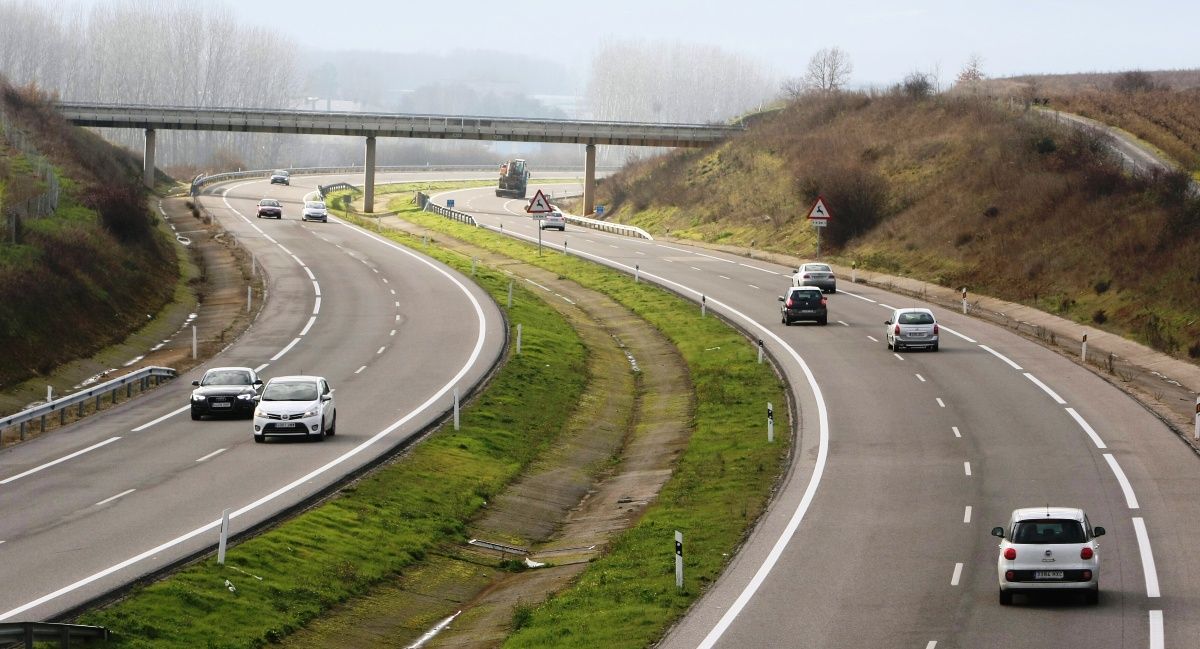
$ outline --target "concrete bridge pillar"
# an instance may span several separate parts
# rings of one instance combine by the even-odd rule
[[[148,188],[153,188],[155,183],[155,149],[156,131],[153,129],[145,129],[145,136],[144,161],[144,185]]]
[[[366,138],[366,148],[364,166],[365,175],[364,196],[364,213],[373,213],[375,174],[376,148],[376,139],[373,135]]]
[[[596,161],[596,148],[594,144],[586,144],[585,165],[584,194],[584,215],[589,216],[593,214],[595,203],[595,183]]]

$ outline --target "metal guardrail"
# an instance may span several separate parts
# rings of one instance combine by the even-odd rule
[[[141,382],[141,390],[147,389],[152,378],[156,386],[162,378],[175,378],[176,372],[173,368],[152,366],[141,369],[126,375],[69,395],[59,398],[0,419],[0,430],[15,426],[20,427],[20,439],[25,439],[25,425],[39,419],[44,430],[47,417],[55,413],[59,414],[60,424],[64,423],[68,409],[72,406],[76,406],[81,414],[85,402],[94,398],[98,404],[103,397],[110,394],[115,403],[117,391],[125,387],[127,397],[131,395],[133,384]]]
[[[628,236],[641,238],[653,241],[653,237],[649,233],[642,229],[635,226],[631,226],[575,215],[564,213],[564,217],[568,222],[585,227],[602,231]]]
[[[340,182],[327,185],[318,185],[317,188],[318,192],[323,199],[330,191],[337,190],[347,190],[361,193],[362,190],[355,186],[345,182]]]
[[[73,640],[108,640],[110,636],[108,629],[100,626],[34,622],[17,622],[15,623],[0,623],[0,646],[23,646],[28,649],[32,649],[35,642],[57,641],[58,646],[64,648],[70,647]]]
[[[478,222],[469,214],[436,204],[432,201],[425,201],[425,211],[431,211],[446,217],[475,227],[479,227]]]

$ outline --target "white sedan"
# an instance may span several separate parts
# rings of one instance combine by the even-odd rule
[[[1105,534],[1103,526],[1093,528],[1082,509],[1046,506],[1018,509],[1012,513],[1008,528],[994,527],[990,533],[1001,538],[997,563],[1000,605],[1011,605],[1014,593],[1054,590],[1082,591],[1088,604],[1097,604],[1099,596],[1099,548],[1096,538]]]
[[[336,424],[336,409],[332,390],[324,377],[312,376],[281,376],[270,379],[264,387],[260,401],[254,412],[253,430],[254,442],[262,443],[269,436],[284,436],[318,440],[335,434]]]

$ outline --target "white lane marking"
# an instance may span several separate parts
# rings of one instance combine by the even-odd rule
[[[378,350],[376,355],[381,354],[385,351],[386,347],[387,346],[381,346]]]
[[[264,363],[255,368],[255,372],[258,373],[260,372],[267,367],[269,367],[269,363]],[[181,411],[187,408],[179,410],[180,413]]]
[[[962,436],[958,427],[956,426],[952,426],[952,431],[956,438],[961,438]]]
[[[775,271],[739,262],[738,265],[755,270],[766,273],[774,275],[782,275],[785,273],[779,273]]]
[[[966,476],[971,476],[972,474],[971,465],[969,461],[964,461],[964,471]]]
[[[722,275],[718,275],[719,278],[727,280],[731,280],[731,278],[727,276]]]
[[[939,325],[940,330],[945,331],[964,340],[965,341],[971,343],[976,343],[977,341],[950,328],[943,325]]]
[[[364,365],[354,372],[354,374],[358,374],[364,371],[367,367],[368,366]]]
[[[309,267],[305,266],[303,266],[304,271],[306,272],[310,279],[315,281],[317,279],[316,278],[312,271]]]
[[[879,303],[879,306],[891,310],[895,310],[895,307],[882,303]]]
[[[1080,426],[1091,439],[1098,449],[1107,449],[1106,445],[1095,431],[1077,412],[1074,408],[1068,407],[1065,410]]]
[[[274,244],[278,245],[278,241],[271,236],[269,235],[264,234],[264,238]]]
[[[1015,369],[1019,371],[1023,371],[1023,368],[1003,355],[986,345],[981,344],[979,347],[995,356]]]
[[[932,640],[927,643],[926,648],[927,649],[936,649],[937,644],[937,640]]]
[[[221,448],[196,460],[196,462],[203,462],[227,450],[226,448]]]
[[[301,341],[301,338],[297,337],[270,359],[273,362],[277,360],[283,356],[295,346],[295,345]]]
[[[390,331],[389,336],[395,336],[396,332],[396,330],[394,329]]]
[[[305,265],[299,257],[294,254],[290,256],[302,267],[305,267]]]
[[[699,268],[694,266],[688,266],[692,269],[697,271],[701,271],[703,270]]]
[[[1131,509],[1139,509],[1139,504],[1130,482],[1114,456],[1106,452],[1103,456],[1113,472],[1120,485],[1127,502],[1127,506]]]
[[[125,491],[110,497],[99,502],[95,503],[95,506],[100,506],[116,500],[117,499],[134,492],[137,489],[129,489]]]
[[[893,355],[899,360],[903,361],[905,359],[898,353],[894,353]]]
[[[839,320],[838,323],[844,326],[848,327],[851,326],[847,322]]]
[[[386,277],[382,277],[384,278],[381,278],[383,283],[387,284],[389,281]]]
[[[1160,597],[1160,591],[1155,563],[1144,521],[1142,517],[1133,517],[1133,522],[1138,543],[1146,583],[1147,597],[1154,598]]]
[[[838,293],[850,296],[870,303],[877,303],[877,301],[857,294],[839,289],[837,292]]]
[[[59,464],[75,458],[91,451],[102,447],[119,440],[122,437],[117,436],[85,448],[39,466],[35,467],[13,476],[0,481],[0,485],[8,484],[17,480],[41,471],[45,469]]]
[[[309,321],[299,334],[299,336],[303,336],[307,334],[311,327],[315,324],[316,316],[310,316]]]
[[[553,292],[551,289],[532,280],[526,279],[527,282],[547,292]],[[398,302],[396,306],[399,306]]]
[[[315,300],[313,312],[314,315],[319,314],[322,302],[322,298],[318,296]]]
[[[147,423],[132,429],[131,432],[138,432],[157,424],[169,418],[182,413],[190,408],[189,404],[188,406],[184,406],[168,413]],[[1,481],[0,484],[4,484]]]
[[[475,310],[478,324],[475,344],[469,356],[456,374],[426,400],[401,418],[350,450],[278,489],[231,513],[232,519],[254,510],[286,493],[306,485],[315,478],[331,470],[374,445],[435,404],[443,403],[445,396],[458,385],[477,362],[482,352],[488,323],[481,305],[469,288],[444,269],[411,251],[365,231],[350,227],[351,232],[370,238],[425,265],[455,285],[465,296]],[[222,520],[216,519],[193,530],[24,604],[0,614],[0,622],[18,616],[33,608],[84,587],[118,571],[147,559],[219,527]],[[818,397],[818,412],[823,434],[822,451],[827,447],[828,423],[823,401]],[[818,454],[818,472],[824,470],[824,452]],[[810,380],[816,390],[815,380],[809,371]],[[335,218],[333,223],[341,223]],[[777,342],[784,343],[775,336]]]
[[[316,296],[319,297],[321,296],[321,292],[319,284],[317,281],[312,281],[314,290]]]
[[[281,244],[276,243],[277,246],[287,254],[294,257],[294,255],[291,251]]]
[[[726,263],[736,263],[736,262],[718,257],[702,253],[684,249],[677,248],[661,244],[654,244],[660,247],[676,251],[694,255],[719,261]]]
[[[972,514],[972,506],[968,505],[965,507],[963,521],[964,524],[968,524],[971,522]]]
[[[870,335],[865,336],[870,340],[877,343],[879,342],[878,339],[877,339]]]
[[[619,251],[620,247],[618,246],[613,244],[609,244],[609,247],[614,249],[618,249]]]
[[[1150,610],[1149,615],[1150,641],[1150,649],[1164,649],[1164,641],[1163,614],[1161,610]]]
[[[1027,372],[1023,375],[1040,387],[1044,391],[1057,403],[1060,405],[1065,405],[1066,401],[1064,400],[1047,385],[1038,379],[1030,373]]]
[[[760,287],[757,286],[752,284],[748,284],[749,287],[756,290],[761,290]]]
[[[646,256],[646,253],[639,251],[634,251],[635,253],[636,254],[644,256]]]
[[[961,576],[964,563],[959,562],[955,564],[955,565],[951,581],[951,586],[958,586],[960,581]]]
[[[917,373],[916,375],[915,373],[916,378],[921,382],[926,382],[926,380],[921,374]]]
[[[674,263],[674,261],[670,259],[666,258],[662,258],[661,261],[667,263]]]
[[[397,322],[401,321],[400,320],[400,315],[398,314],[396,314],[394,320]]]
[[[939,397],[940,398],[936,398],[936,401],[940,407],[944,408],[947,406],[946,405],[943,400]]]
[[[388,289],[390,290],[390,294],[394,296],[395,294],[396,296],[396,291],[393,289]]]

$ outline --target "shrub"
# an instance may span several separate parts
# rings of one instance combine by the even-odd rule
[[[1094,312],[1092,316],[1092,321],[1097,324],[1100,325],[1104,324],[1108,319],[1105,310],[1099,309]]]
[[[914,71],[905,77],[900,86],[900,90],[908,97],[918,100],[930,97],[933,93],[933,84],[928,74],[918,71]]]
[[[1105,293],[1109,288],[1111,284],[1111,280],[1107,279],[1103,279],[1095,282],[1094,287],[1095,292],[1099,295]]]
[[[1153,90],[1157,87],[1150,74],[1144,71],[1138,70],[1133,70],[1121,73],[1116,76],[1113,81],[1113,88],[1118,91],[1128,94]]]
[[[867,232],[880,222],[887,204],[888,188],[886,181],[874,171],[858,166],[842,166],[820,171],[807,192],[809,204],[818,194],[823,197],[831,215],[825,234],[830,245],[841,246],[854,237]]]
[[[100,185],[92,189],[88,197],[87,206],[96,211],[100,216],[104,227],[120,241],[124,243],[144,242],[150,240],[153,230],[153,220],[150,213],[146,207],[140,190],[130,185]]]

